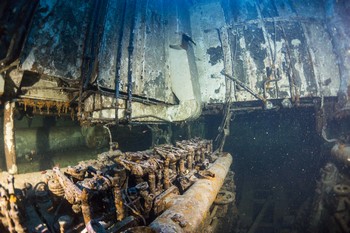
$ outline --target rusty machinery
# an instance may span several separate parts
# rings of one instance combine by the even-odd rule
[[[321,176],[317,183],[317,184],[310,222],[310,232],[323,232],[334,233],[338,232],[341,233],[350,232],[350,175],[349,171],[350,161],[350,149],[349,138],[343,137],[343,139],[332,139],[327,141],[331,142],[335,142],[335,144],[331,150],[331,156],[325,166],[321,170]]]
[[[167,144],[154,147],[153,150],[123,153],[118,150],[112,150],[99,154],[95,160],[83,161],[77,165],[63,169],[56,167],[44,174],[42,180],[36,184],[25,183],[23,189],[14,189],[14,176],[8,176],[8,184],[0,184],[0,215],[2,223],[2,229],[11,232],[120,232],[198,232],[204,229],[208,232],[213,232],[222,218],[229,209],[228,204],[234,203],[235,197],[234,193],[233,174],[229,169],[232,162],[231,154],[223,153],[216,154],[212,152],[212,141],[197,138],[189,140],[177,142],[175,146]]]

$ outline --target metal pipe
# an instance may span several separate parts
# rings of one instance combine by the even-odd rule
[[[155,232],[166,232],[170,233],[175,232],[179,233],[182,232],[201,232],[201,228],[205,218],[209,216],[209,210],[223,184],[225,178],[230,168],[232,161],[232,156],[227,153],[218,158],[215,162],[208,170],[216,176],[205,179],[201,179],[195,182],[191,188],[182,195],[174,198],[173,205],[151,223],[150,226]]]
[[[87,30],[84,48],[84,58],[83,65],[85,66],[83,70],[84,75],[82,79],[81,85],[83,85],[83,91],[85,91],[90,83],[94,70],[93,64],[96,62],[96,46],[96,40],[100,39],[95,38],[102,34],[100,33],[95,33],[100,31],[98,24],[100,23],[100,19],[101,11],[105,6],[102,6],[102,2],[100,1],[94,1],[91,11],[93,12],[89,14],[91,15],[91,17],[89,21],[90,23]],[[104,15],[102,12],[102,17],[104,17]]]
[[[276,88],[276,98],[278,98],[278,92],[279,88],[278,87],[277,82],[281,80],[282,78],[279,73],[279,69],[277,67],[276,71],[274,67],[273,66],[271,73],[274,73],[269,75],[267,75],[267,80],[265,80],[263,84],[263,88],[264,98],[267,98],[267,87],[269,83],[274,82],[275,82]],[[273,76],[273,78],[270,77]]]
[[[135,16],[136,6],[136,1],[132,1],[133,3],[131,16],[130,16],[132,20],[131,24],[129,41],[128,52],[128,65],[127,84],[127,93],[126,112],[126,118],[127,122],[131,122],[132,106],[132,86],[133,88],[132,80],[133,74],[132,63],[133,59],[134,43],[134,32],[136,20]]]
[[[6,161],[7,171],[13,174],[17,173],[16,158],[15,140],[14,121],[14,113],[15,103],[13,102],[7,101],[6,103],[5,101],[4,114],[4,149]]]
[[[264,103],[268,102],[267,101],[267,99],[257,93],[256,93],[251,89],[244,83],[239,80],[236,78],[226,73],[224,72],[226,71],[222,71],[221,74],[225,76],[231,80],[235,82],[241,87],[251,94],[252,95],[257,99],[261,100]]]
[[[125,0],[124,1],[121,19],[121,26],[119,34],[117,50],[116,62],[115,81],[115,97],[116,101],[115,112],[115,120],[118,125],[119,121],[119,117],[118,115],[119,109],[119,105],[118,100],[120,97],[120,92],[119,87],[120,89],[121,69],[122,49],[124,35],[125,19],[127,7],[127,1]]]

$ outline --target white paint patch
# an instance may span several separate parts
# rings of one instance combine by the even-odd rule
[[[32,70],[33,65],[35,61],[35,56],[33,52],[33,49],[32,49],[27,57],[23,63],[22,68],[24,70]]]
[[[245,40],[243,36],[239,39],[239,44],[242,49],[246,47]]]
[[[8,151],[11,153],[13,148],[13,140],[14,140],[12,132],[13,128],[13,123],[9,122],[5,124],[5,145]]]
[[[0,74],[0,96],[2,96],[4,92],[5,82],[5,81],[4,77]]]
[[[13,153],[15,153],[14,136],[14,124],[13,113],[14,103],[6,102],[5,105],[4,124],[4,147],[6,148],[5,152],[9,152],[10,156]],[[17,172],[17,168],[12,166],[12,168],[11,168],[15,174]],[[9,158],[12,160],[11,163],[15,162],[15,158]]]
[[[11,123],[7,123],[5,126],[5,135],[8,135],[5,138],[5,144],[6,146],[9,150],[10,151],[12,147],[13,142],[12,144],[13,137],[11,137],[12,132],[12,128],[13,128]]]
[[[298,47],[301,43],[302,42],[298,39],[293,39],[291,42],[293,46]]]

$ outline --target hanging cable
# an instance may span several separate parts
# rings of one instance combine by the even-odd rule
[[[103,129],[104,127],[107,131],[109,135],[109,141],[110,151],[114,150],[113,149],[113,144],[112,135],[110,130],[108,126],[108,124],[104,124],[106,125],[103,125]]]

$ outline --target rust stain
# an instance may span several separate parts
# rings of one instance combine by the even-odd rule
[[[33,111],[33,113],[40,114],[52,114],[56,115],[61,116],[61,114],[70,114],[72,118],[73,119],[74,119],[76,112],[76,108],[72,107],[69,102],[56,101],[44,100],[24,99],[22,99],[18,101],[19,105],[24,107],[24,111],[27,111],[30,107]]]

